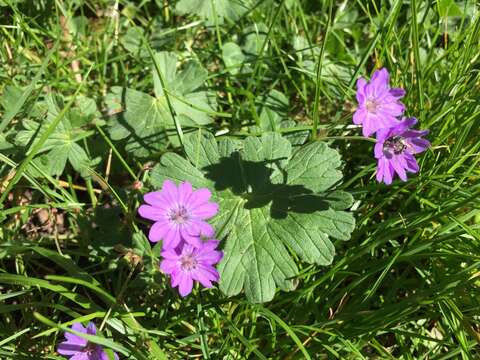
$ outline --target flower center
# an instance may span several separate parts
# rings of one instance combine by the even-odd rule
[[[93,355],[97,350],[97,344],[89,342],[86,343],[88,344],[84,347],[83,352],[84,352],[89,355]]]
[[[184,254],[180,259],[180,263],[182,270],[189,271],[190,271],[194,270],[197,266],[197,261],[194,257],[193,254]]]
[[[372,113],[376,113],[377,110],[380,105],[376,100],[375,98],[371,98],[366,101],[366,108],[368,112]]]
[[[187,210],[183,205],[179,205],[176,209],[174,209],[170,212],[169,217],[171,221],[177,224],[183,224],[189,220],[189,215]]]
[[[392,152],[397,155],[402,153],[405,149],[407,147],[404,141],[404,138],[400,136],[394,136],[394,137],[387,139],[384,143],[384,148],[383,146],[384,151],[391,152]]]

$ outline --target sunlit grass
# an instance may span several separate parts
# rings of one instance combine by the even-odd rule
[[[263,0],[249,3],[249,10],[234,21],[208,21],[193,15],[177,16],[174,1],[98,1],[0,0],[1,17],[0,76],[0,203],[0,359],[60,359],[54,352],[65,328],[76,321],[95,321],[105,339],[125,359],[248,359],[370,359],[472,359],[478,357],[479,321],[480,210],[479,206],[480,44],[480,14],[476,1],[343,1]],[[167,148],[155,147],[145,158],[136,157],[111,129],[111,116],[116,110],[107,102],[113,86],[127,87],[153,95],[155,85],[151,75],[157,68],[150,55],[157,51],[176,52],[181,66],[195,59],[208,71],[207,85],[216,95],[217,107],[208,114],[215,120],[205,128],[220,137],[240,138],[263,133],[261,108],[272,89],[283,93],[288,102],[287,111],[278,115],[290,121],[280,132],[287,134],[308,130],[311,141],[325,141],[342,154],[345,180],[341,188],[353,194],[356,228],[349,242],[337,241],[334,262],[325,268],[301,263],[297,289],[291,292],[278,291],[271,303],[249,304],[243,294],[228,299],[218,290],[196,290],[184,300],[169,285],[169,279],[158,271],[159,247],[150,247],[144,238],[134,235],[148,226],[135,215],[152,168]],[[350,125],[355,105],[355,81],[360,76],[369,77],[375,68],[388,67],[394,85],[406,88],[407,115],[419,118],[419,128],[430,129],[431,148],[419,157],[421,172],[404,183],[397,180],[391,187],[376,182],[372,142],[360,140],[361,130]],[[59,174],[51,175],[39,159],[49,152],[41,147],[52,142],[53,130],[65,116],[85,132],[68,140],[80,146],[91,161],[88,174],[81,174],[68,162]],[[64,95],[64,106],[44,132],[39,132],[31,143],[20,146],[18,135],[28,120],[46,121],[47,110],[39,105],[50,92]],[[179,122],[172,126],[168,149],[181,153],[183,131]],[[70,107],[82,115],[69,114]]]

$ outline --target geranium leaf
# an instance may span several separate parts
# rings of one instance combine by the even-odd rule
[[[176,6],[176,11],[180,14],[194,14],[206,20],[207,25],[214,25],[216,21],[220,24],[223,23],[224,19],[235,20],[239,18],[243,14],[252,6],[252,1],[248,0],[214,0],[216,1],[208,0],[180,0]]]
[[[285,170],[288,176],[287,181],[288,185],[303,185],[315,192],[319,192],[326,191],[342,178],[342,172],[337,169],[341,166],[340,156],[338,152],[328,147],[325,143],[320,142],[316,142],[303,147],[293,155]]]
[[[126,140],[125,150],[139,157],[145,157],[150,154],[164,149],[167,145],[166,122],[171,118],[166,103],[159,100],[149,95],[139,91],[118,87],[113,87],[107,96],[106,102],[110,112],[114,113],[109,120],[109,132],[113,140]]]
[[[254,58],[259,55],[261,51],[267,37],[268,31],[268,27],[263,23],[257,23],[249,27],[244,30],[244,39],[242,47],[243,52],[249,57]]]
[[[272,90],[259,99],[258,112],[260,114],[259,119],[259,126],[251,126],[251,132],[258,132],[262,133],[266,131],[280,132],[280,131],[285,129],[294,130],[297,125],[295,121],[289,118],[288,112],[290,108],[288,98],[278,90],[272,89]],[[308,130],[292,131],[284,134],[284,137],[289,140],[292,145],[301,145],[306,141],[310,133],[309,129]]]
[[[185,66],[182,72],[178,76],[176,80],[177,91],[181,93],[189,94],[203,86],[208,76],[208,72],[203,68],[195,61],[189,61]]]
[[[158,72],[154,68],[153,79],[155,96],[136,90],[118,87],[113,87],[106,98],[107,107],[112,115],[109,120],[109,132],[113,140],[126,140],[125,150],[140,158],[150,156],[165,149],[169,142],[176,142],[175,126],[163,86],[167,89],[169,99],[176,117],[182,127],[196,127],[208,125],[213,121],[211,114],[217,109],[215,93],[207,90],[199,90],[204,84],[208,73],[197,63],[192,61],[187,64],[183,70],[177,72],[177,58],[175,54],[167,52],[160,52],[155,54],[155,60],[164,82],[162,86]]]
[[[238,74],[241,69],[246,57],[243,53],[241,48],[236,43],[230,42],[226,42],[222,47],[222,58],[229,72],[234,75]]]
[[[83,177],[90,177],[87,168],[95,165],[96,161],[91,159],[80,145],[76,144],[78,140],[89,136],[89,133],[80,127],[86,124],[90,121],[90,117],[75,109],[70,109],[65,115],[39,151],[40,155],[34,161],[50,175],[58,176],[62,174],[68,161],[76,171],[80,172]],[[15,139],[16,144],[22,146],[26,146],[36,141],[62,109],[64,104],[61,96],[51,94],[46,98],[47,118],[41,123],[27,119],[22,122],[23,130],[19,131]]]
[[[151,177],[154,184],[160,184],[159,188],[165,179],[172,179],[178,182],[188,181],[195,187],[200,187],[211,186],[211,184],[208,180],[204,178],[202,173],[188,161],[177,154],[173,153],[167,153],[162,157],[160,165],[155,167],[152,171]]]
[[[197,132],[187,135],[184,142],[187,159],[172,153],[166,153],[151,174],[151,183],[159,188],[167,178],[177,181],[190,181],[194,187],[207,187],[211,189],[214,197],[220,206],[220,212],[213,220],[217,233],[217,237],[223,241],[225,256],[219,266],[221,290],[227,295],[235,295],[244,290],[248,299],[253,302],[264,302],[273,299],[276,287],[290,291],[296,287],[295,277],[298,273],[298,267],[292,256],[292,252],[307,263],[327,265],[332,262],[335,252],[331,239],[348,240],[354,227],[353,215],[345,210],[352,205],[352,195],[334,188],[343,176],[338,169],[341,165],[339,154],[324,143],[316,142],[294,150],[290,142],[277,133],[266,133],[260,137],[249,137],[240,142],[227,139],[217,140],[209,133]]]
[[[164,84],[170,92],[175,85],[177,57],[175,53],[165,52],[159,52],[154,55],[154,59],[162,75],[164,82]],[[160,80],[158,72],[154,69],[152,73],[154,82],[155,97],[162,98],[164,95],[164,90]]]

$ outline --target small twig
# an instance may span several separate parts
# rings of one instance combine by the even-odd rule
[[[11,50],[11,49],[8,44],[9,43],[5,42],[4,43],[6,49],[7,55],[9,62],[12,62],[13,60],[13,56]]]
[[[111,169],[112,154],[112,150],[110,147],[107,161],[105,174],[105,179],[108,183],[109,176]]]
[[[72,185],[65,181],[61,180],[58,181],[59,186],[66,188],[72,188],[76,190],[84,191],[88,191],[88,189],[86,187],[78,185]],[[93,192],[98,194],[102,193],[102,190],[93,188],[92,190]]]
[[[68,22],[65,16],[61,15],[60,18],[60,24],[63,31],[63,39],[66,44],[66,53],[64,53],[64,58],[74,58],[75,56],[74,47],[72,43],[72,38],[71,38],[68,26]],[[80,67],[80,63],[78,59],[73,59],[70,65],[72,69],[76,83],[82,83],[82,77]]]
[[[165,22],[168,23],[170,19],[169,8],[168,0],[164,0],[164,12]]]
[[[114,36],[115,44],[119,43],[118,42],[119,30],[120,25],[119,24],[119,17],[120,19],[119,12],[119,2],[120,1],[116,0],[112,11],[112,17],[115,23],[114,26]]]

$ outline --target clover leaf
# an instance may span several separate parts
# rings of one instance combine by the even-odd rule
[[[208,73],[195,61],[188,62],[181,71],[177,74],[177,58],[175,54],[167,52],[160,52],[155,55],[155,60],[162,75],[167,92],[165,93],[156,69],[153,70],[154,96],[130,88],[113,87],[106,98],[107,107],[111,116],[109,120],[109,132],[113,140],[122,140],[126,141],[125,149],[137,157],[147,157],[157,152],[165,149],[169,141],[175,143],[176,137],[174,122],[167,100],[170,100],[176,119],[182,127],[197,127],[209,124],[214,121],[210,115],[216,108],[216,100],[214,92],[201,89],[207,78]]]
[[[165,153],[151,174],[151,182],[156,187],[160,187],[166,179],[191,182],[194,187],[209,187],[220,206],[220,213],[213,219],[218,238],[223,241],[225,255],[218,268],[221,276],[220,289],[228,296],[236,295],[243,289],[250,302],[264,302],[272,299],[277,286],[283,290],[293,290],[296,286],[295,278],[299,270],[292,254],[296,254],[301,260],[312,264],[327,265],[332,262],[335,250],[330,238],[348,240],[355,224],[352,214],[346,211],[352,204],[351,194],[334,189],[342,177],[340,155],[321,141],[312,143],[294,150],[290,142],[277,133],[266,133],[259,137],[249,137],[242,141],[227,138],[217,141],[212,135],[200,132],[187,136],[184,143],[187,159],[173,153]]]

